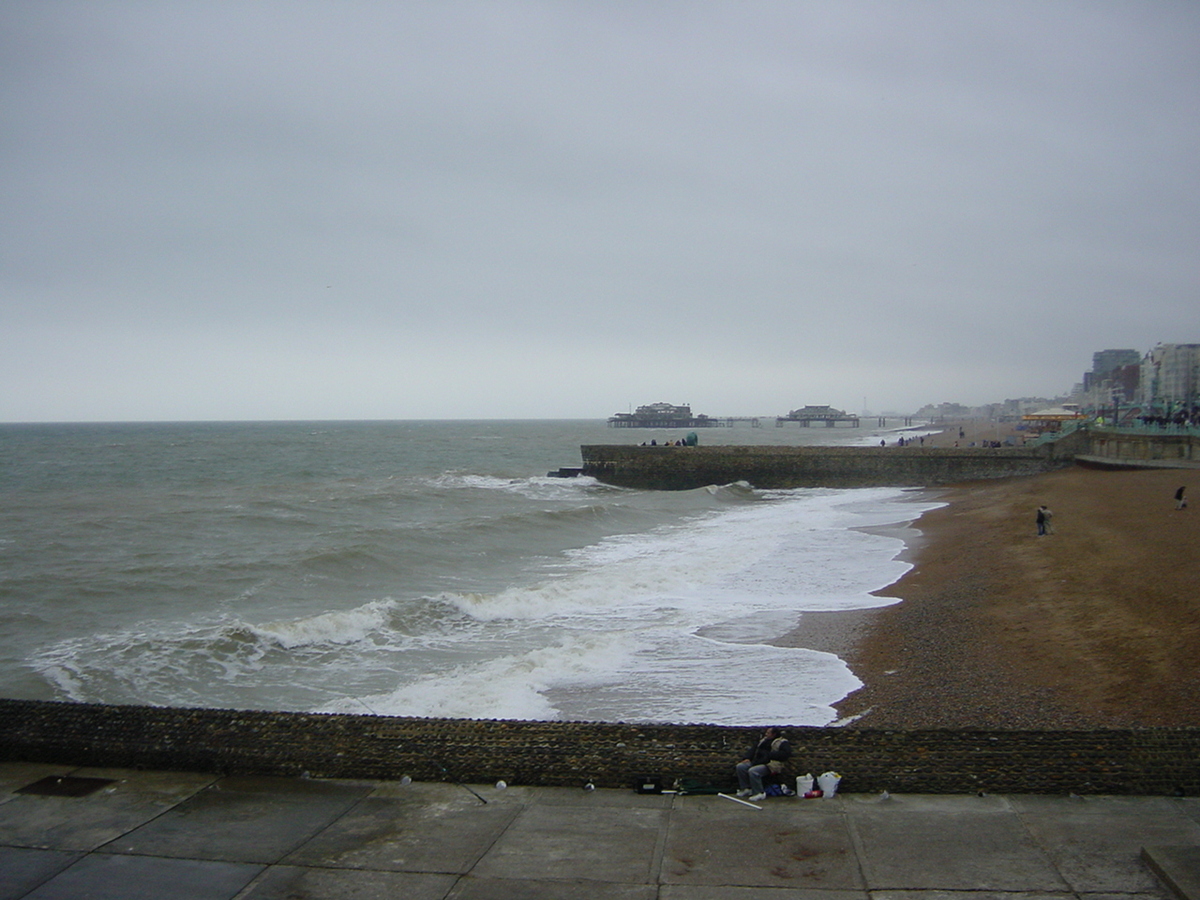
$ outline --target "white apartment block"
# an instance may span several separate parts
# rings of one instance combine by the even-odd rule
[[[1142,362],[1140,382],[1141,393],[1143,402],[1185,402],[1194,404],[1200,401],[1200,344],[1159,344],[1145,356]]]

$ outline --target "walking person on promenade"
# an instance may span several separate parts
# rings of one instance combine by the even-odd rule
[[[1174,496],[1176,503],[1176,510],[1187,509],[1186,486],[1182,486],[1177,489]]]
[[[791,757],[790,745],[778,727],[768,727],[757,744],[748,749],[746,756],[735,767],[739,785],[737,796],[754,801],[762,800],[766,796],[763,779],[770,774],[778,774],[783,771],[785,762]]]

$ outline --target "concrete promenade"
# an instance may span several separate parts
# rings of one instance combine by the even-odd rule
[[[1001,795],[843,795],[823,800],[768,799],[757,809],[713,795],[638,795],[634,791],[431,783],[218,776],[194,773],[95,769],[28,763],[0,763],[0,898],[211,900],[219,898],[380,898],[486,900],[501,898],[572,898],[638,900],[963,900],[1085,898],[1096,900],[1200,899],[1200,798]]]

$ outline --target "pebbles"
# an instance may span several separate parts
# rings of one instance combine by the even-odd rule
[[[1191,661],[1200,640],[1194,548],[1200,545],[1200,521],[1188,512],[1176,513],[1168,500],[1186,477],[1177,471],[1105,472],[1076,468],[1041,476],[961,485],[941,493],[948,506],[925,515],[917,524],[928,540],[917,552],[917,567],[888,591],[904,602],[869,613],[867,633],[844,657],[866,686],[838,705],[842,717],[863,714],[850,727],[1052,729],[1196,724],[1200,682]],[[1057,534],[1038,539],[1033,528],[1033,510],[1043,501],[1056,511]]]

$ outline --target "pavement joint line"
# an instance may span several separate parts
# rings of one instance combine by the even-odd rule
[[[1012,803],[1011,798],[1006,795],[1001,795],[1001,799],[1008,810],[1015,818],[1024,833],[1038,850],[1049,867],[1063,884],[1066,891],[1076,893],[1071,885],[1067,882],[1060,869],[1055,863],[1048,849],[1031,828],[1020,808]]]
[[[121,854],[104,849],[125,838],[134,831],[171,813],[181,805],[205,790],[209,789],[220,780],[221,776],[215,775],[208,783],[201,785],[190,793],[173,801],[159,810],[157,814],[144,821],[134,825],[111,839],[95,847],[89,852],[112,856],[137,854]],[[129,784],[129,778],[121,778],[116,780],[116,785],[125,785]],[[70,771],[72,773],[96,767],[75,767]]]
[[[456,873],[456,882],[469,875],[480,862],[507,833],[523,812],[529,808],[531,795],[524,794],[518,804],[514,804],[514,809],[503,823],[503,827],[497,830],[492,840],[474,856],[465,872]]]
[[[663,868],[665,864],[666,850],[669,840],[672,823],[675,818],[673,814],[679,806],[680,794],[676,793],[671,799],[670,804],[666,809],[666,814],[657,830],[655,847],[652,852],[649,869],[650,883],[658,886],[656,893],[661,893],[661,887],[663,883]]]
[[[844,798],[839,805],[839,810],[845,831],[848,835],[855,854],[855,869],[864,891],[870,894],[868,875],[866,868],[866,847],[858,830],[852,818],[847,813]]]
[[[315,840],[363,804],[373,793],[373,789],[367,791],[333,819],[325,823],[325,825],[307,837],[299,841],[294,845],[279,855],[277,859],[271,863],[269,867],[281,864],[282,860],[286,859],[310,841]],[[264,874],[262,873],[253,880],[257,880]]]

